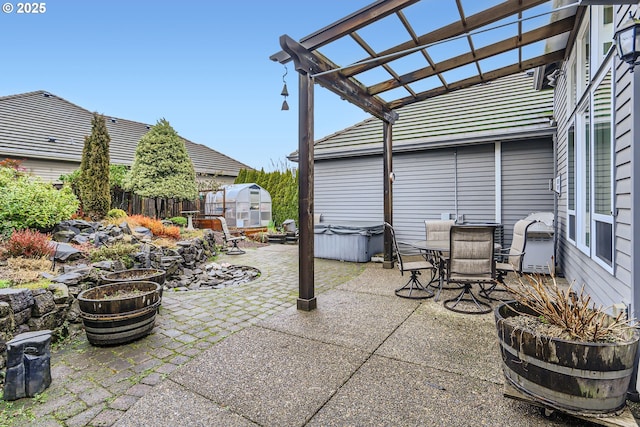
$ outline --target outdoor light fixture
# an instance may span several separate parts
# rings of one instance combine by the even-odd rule
[[[283,104],[282,105],[281,110],[286,111],[284,110],[289,110],[289,107],[286,99],[289,95],[286,83],[285,78],[288,72],[286,65],[285,66],[285,72],[283,76],[283,84],[284,82],[283,88],[281,94],[284,98]]]
[[[620,59],[629,64],[630,68],[630,72],[633,72],[635,65],[639,64],[638,57],[640,57],[640,21],[633,18],[630,13],[630,19],[614,34],[614,38],[616,45],[617,53]]]

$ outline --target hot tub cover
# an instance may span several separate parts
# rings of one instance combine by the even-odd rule
[[[384,224],[375,222],[341,222],[337,223],[322,223],[314,225],[314,234],[326,234],[355,235],[372,236],[382,234],[384,231]]]

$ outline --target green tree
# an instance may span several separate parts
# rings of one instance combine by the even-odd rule
[[[159,199],[195,200],[198,195],[194,168],[183,141],[165,119],[161,119],[140,140],[137,146],[132,167],[123,182],[124,189],[131,191],[140,196],[154,199],[156,216],[159,216]]]
[[[111,196],[109,180],[110,176],[109,165],[109,149],[110,137],[106,127],[104,116],[94,112],[91,123],[92,130],[90,135],[85,137],[83,152],[80,168],[79,190],[83,211],[93,220],[99,220],[104,218],[111,205]]]

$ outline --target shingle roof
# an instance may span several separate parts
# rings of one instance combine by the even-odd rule
[[[0,156],[7,156],[80,162],[85,136],[90,135],[92,112],[48,92],[40,90],[32,92],[0,97]],[[138,141],[149,129],[151,125],[105,115],[107,128],[111,138],[110,149],[111,163],[128,165],[132,163]],[[196,173],[236,176],[240,169],[250,169],[250,167],[206,146],[194,143],[183,138],[188,152],[193,162]]]
[[[447,146],[503,140],[529,138],[552,135],[556,128],[549,125],[553,112],[553,90],[537,91],[533,89],[533,79],[529,74],[520,73],[487,83],[448,93],[398,109],[399,117],[392,129],[393,151],[398,152]],[[383,125],[381,120],[372,117],[353,126],[316,141],[314,147],[314,155],[316,159],[376,154],[382,152]],[[297,152],[291,155],[290,159],[297,160]]]

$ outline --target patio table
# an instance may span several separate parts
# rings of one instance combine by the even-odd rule
[[[420,251],[427,261],[431,262],[437,268],[437,272],[433,279],[427,286],[438,290],[438,291],[433,301],[438,301],[441,292],[443,288],[445,275],[445,266],[446,260],[443,254],[449,251],[450,243],[448,240],[421,240],[417,241],[409,242],[410,245]],[[433,284],[436,280],[437,277],[438,285],[434,286]]]

